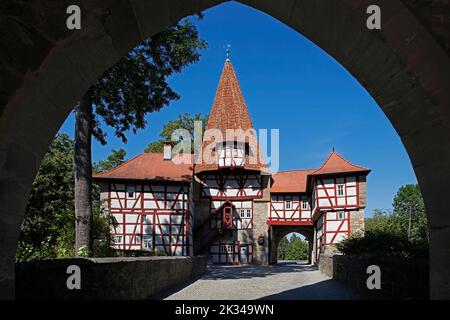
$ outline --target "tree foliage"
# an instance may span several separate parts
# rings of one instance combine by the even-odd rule
[[[113,149],[112,148],[110,156],[109,154],[106,160],[101,160],[96,164],[94,166],[94,172],[106,171],[116,167],[120,165],[125,162],[126,155],[126,151],[122,148],[118,150]]]
[[[290,238],[286,237],[283,237],[280,241],[277,254],[278,260],[308,260],[308,242],[303,240],[298,236],[294,233]]]
[[[161,133],[160,134],[161,139],[157,141],[149,143],[144,151],[148,153],[159,153],[163,152],[163,146],[164,142],[171,141],[171,137],[173,132],[178,129],[184,129],[188,131],[191,137],[190,143],[191,147],[191,153],[195,152],[194,151],[194,125],[196,121],[202,121],[202,136],[205,129],[206,125],[208,121],[208,115],[203,116],[199,113],[193,115],[186,113],[178,116],[177,120],[172,120],[165,124]]]
[[[409,257],[424,257],[428,255],[428,242],[427,219],[422,196],[418,185],[405,185],[400,187],[393,201],[393,208],[392,212],[378,209],[374,210],[373,216],[366,219],[366,228],[364,236],[359,234],[353,235],[348,239],[343,241],[337,245],[338,249],[345,254],[362,255],[387,255]],[[411,230],[409,236],[409,217],[411,213]]]
[[[68,135],[63,133],[56,136],[43,159],[30,193],[24,220],[22,224],[18,248],[16,252],[16,261],[24,261],[72,257],[75,255],[74,248],[74,227],[74,179],[73,148],[74,142]],[[109,224],[109,218],[100,211],[99,192],[98,186],[93,188],[93,220],[94,256],[111,256]],[[108,160],[100,162],[106,167],[112,168],[125,159],[126,151],[114,151],[108,156]]]
[[[73,150],[74,144],[67,134],[59,134],[51,144],[47,153],[43,159],[40,168],[34,181],[32,187],[26,210],[25,218],[22,224],[19,242],[16,256],[18,261],[22,261],[38,259],[45,259],[57,257],[64,248],[66,241],[69,241],[65,234],[69,232],[68,225],[73,226],[74,218],[73,214],[74,206]]]
[[[174,73],[179,73],[186,66],[198,61],[202,51],[206,46],[206,42],[198,37],[198,32],[194,24],[187,18],[149,38],[132,50],[107,71],[102,76],[90,89],[90,93],[94,107],[93,132],[94,137],[102,143],[106,145],[106,134],[101,125],[101,122],[114,129],[114,134],[124,142],[128,141],[125,134],[130,130],[135,133],[138,129],[144,128],[146,124],[145,115],[150,112],[158,111],[163,107],[168,105],[171,101],[179,99],[179,95],[167,84],[167,78]]]

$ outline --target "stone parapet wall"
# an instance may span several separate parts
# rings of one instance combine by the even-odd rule
[[[427,259],[405,258],[399,257],[357,256],[331,255],[321,254],[318,265],[320,270],[325,274],[341,283],[354,292],[358,294],[364,299],[429,299],[429,267]],[[366,271],[369,265],[375,265],[380,267],[381,273],[381,289],[368,290],[366,283],[370,275]]]
[[[159,292],[186,282],[190,279],[206,272],[207,256],[198,256],[196,257],[149,257],[127,258],[105,258],[48,260],[22,263],[16,264],[16,299],[23,299],[148,299]],[[68,277],[67,268],[72,265],[79,266],[81,273],[81,290],[69,290],[66,284]]]

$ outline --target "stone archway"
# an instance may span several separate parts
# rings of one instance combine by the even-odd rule
[[[313,255],[313,248],[314,226],[296,226],[276,225],[272,225],[269,230],[270,245],[269,248],[269,264],[276,264],[278,261],[278,251],[279,245],[281,240],[291,233],[297,233],[303,235],[308,243],[308,255],[309,253],[308,263],[312,263]]]
[[[0,253],[0,295],[4,298],[14,298],[14,257],[29,190],[43,156],[51,140],[78,99],[93,82],[122,56],[145,38],[184,17],[224,2],[220,0],[157,0],[153,1],[139,0],[64,0],[45,3],[37,1],[13,2],[0,5],[0,38],[3,44],[0,53],[2,58],[0,88]],[[446,199],[450,172],[450,65],[448,55],[449,41],[444,22],[449,19],[448,10],[441,13],[441,21],[432,9],[422,10],[422,1],[398,0],[323,0],[319,1],[301,0],[242,0],[241,2],[270,15],[301,33],[322,48],[352,73],[378,103],[402,139],[410,158],[421,188],[427,208],[430,234],[430,285],[432,298],[450,298],[450,216]],[[83,12],[82,30],[69,32],[65,27],[66,9],[69,4],[79,4]],[[378,4],[382,10],[382,29],[375,31],[365,29],[366,9],[369,4]],[[439,8],[439,1],[431,1]]]

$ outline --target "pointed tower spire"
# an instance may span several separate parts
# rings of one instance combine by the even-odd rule
[[[220,130],[224,139],[227,140],[227,129],[245,131],[253,129],[254,130],[251,118],[247,107],[234,69],[228,57],[225,62],[219,82],[207,125],[205,130],[211,130],[213,129]],[[208,170],[213,170],[217,169],[217,165],[209,165],[201,163],[196,166],[196,172]],[[245,164],[245,168],[256,170],[266,167],[259,159],[257,164]],[[258,145],[257,150],[252,150],[253,154],[260,154]],[[203,151],[209,142],[203,141]],[[257,143],[255,135],[253,142]],[[239,138],[238,140],[244,141]],[[227,53],[229,53],[227,48]]]

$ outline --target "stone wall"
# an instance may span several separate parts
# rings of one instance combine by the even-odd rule
[[[427,259],[404,258],[398,257],[358,256],[331,255],[327,255],[321,254],[319,261],[319,268],[322,272],[343,284],[349,289],[361,295],[362,299],[429,299],[429,267]],[[371,265],[376,265],[380,267],[381,273],[381,289],[377,290],[369,290],[366,285],[367,278],[371,275],[366,273],[367,267]]]
[[[365,230],[365,216],[364,209],[358,209],[360,210],[353,211],[349,211],[350,217],[350,230],[351,234],[358,233],[363,234]]]
[[[206,272],[206,257],[202,256],[195,257],[150,257],[128,258],[105,258],[47,260],[16,264],[16,299],[148,299],[157,293],[183,283],[194,277]],[[69,275],[66,272],[69,265],[76,265],[80,267],[81,273],[81,290],[68,290],[66,284]]]

